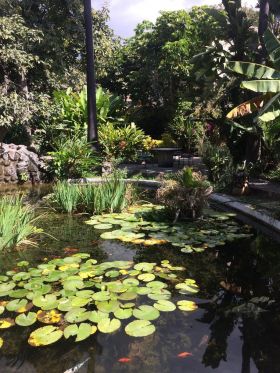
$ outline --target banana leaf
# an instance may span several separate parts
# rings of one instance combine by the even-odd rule
[[[269,29],[265,31],[264,36],[264,40],[266,48],[270,58],[273,63],[275,67],[275,68],[280,69],[280,43],[271,30],[269,30]]]
[[[272,68],[268,67],[264,65],[247,62],[236,61],[232,61],[225,64],[225,67],[234,72],[243,75],[247,76],[248,78],[265,79],[280,79],[280,72]]]
[[[253,113],[258,111],[264,106],[266,102],[268,102],[271,97],[271,95],[267,94],[269,95],[264,95],[256,97],[243,103],[239,105],[233,109],[227,114],[227,118],[229,119],[233,119],[238,117],[242,117]]]
[[[243,81],[241,84],[241,88],[249,89],[250,90],[255,92],[264,93],[276,93],[280,92],[280,79],[278,80],[261,80]]]

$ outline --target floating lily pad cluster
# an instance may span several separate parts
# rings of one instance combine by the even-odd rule
[[[171,293],[172,289],[183,295],[195,294],[200,290],[193,279],[183,279],[180,275],[185,268],[171,265],[166,259],[159,264],[146,262],[138,263],[127,261],[117,261],[98,263],[86,253],[79,253],[63,258],[57,258],[29,269],[27,261],[18,263],[18,268],[0,276],[0,331],[16,326],[23,327],[37,326],[32,332],[28,340],[29,344],[35,347],[49,345],[63,338],[75,338],[76,342],[82,341],[98,331],[102,333],[112,333],[120,329],[122,324],[126,322],[125,331],[129,336],[138,337],[147,336],[155,332],[156,328],[152,321],[157,319],[161,312],[170,312],[178,309],[182,311],[194,311],[197,307],[194,301],[182,299],[175,304],[171,300]],[[0,347],[2,347],[4,338],[0,338]]]
[[[164,207],[150,204],[139,206],[133,206],[127,212],[107,214],[94,216],[85,223],[94,226],[95,229],[100,231],[107,230],[101,234],[101,238],[108,240],[118,240],[135,244],[140,244],[147,246],[170,244],[175,247],[179,247],[183,253],[201,252],[208,248],[212,248],[220,245],[224,245],[226,241],[230,242],[242,238],[250,237],[251,235],[235,222],[232,218],[235,214],[227,214],[215,213],[205,216],[204,219],[192,222],[183,222],[172,225],[168,222],[160,220],[156,215],[163,212]]]

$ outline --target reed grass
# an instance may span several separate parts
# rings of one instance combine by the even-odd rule
[[[59,182],[54,189],[54,196],[53,198],[58,208],[63,211],[68,213],[81,212],[85,212],[97,214],[108,212],[120,212],[128,203],[126,196],[127,192],[127,186],[124,180],[117,174],[114,174],[104,179],[98,184],[75,185],[65,182]]]
[[[23,202],[22,197],[18,196],[5,196],[0,198],[0,251],[13,248],[18,245],[23,244],[29,244],[34,245],[34,242],[30,240],[33,236],[37,234],[42,232],[42,229],[38,229],[34,224],[35,220],[36,220],[35,216],[34,211],[30,205],[24,205]]]

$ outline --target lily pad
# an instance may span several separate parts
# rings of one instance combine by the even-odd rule
[[[150,321],[146,320],[135,320],[130,323],[125,327],[125,331],[129,336],[136,337],[144,337],[152,334],[156,331],[155,327]]]
[[[109,313],[107,313],[99,311],[93,311],[89,313],[88,319],[93,322],[96,323],[97,323],[103,319],[105,318],[109,318]]]
[[[183,311],[195,311],[198,307],[196,303],[192,301],[182,300],[180,301],[178,301],[177,304],[178,308]]]
[[[108,313],[116,311],[119,307],[119,302],[116,300],[109,300],[111,301],[97,302],[96,305],[97,309],[102,312]]]
[[[155,279],[155,275],[151,273],[142,273],[144,274],[140,274],[137,278],[142,281],[147,282],[153,281]]]
[[[162,312],[171,312],[175,310],[176,309],[176,305],[173,303],[169,301],[165,300],[158,300],[158,302],[153,305],[156,309]]]
[[[45,311],[39,310],[37,313],[37,319],[41,322],[47,324],[53,324],[61,322],[62,318],[62,314],[57,311],[58,310]]]
[[[28,343],[32,346],[36,347],[49,345],[54,343],[58,341],[63,335],[63,332],[56,327],[55,327],[51,325],[47,325],[49,326],[42,327],[32,332],[28,340]]]
[[[121,326],[121,322],[117,319],[114,318],[114,319],[105,318],[100,321],[97,326],[99,331],[100,331],[103,333],[112,333],[119,329]]]
[[[89,315],[89,312],[84,308],[74,308],[66,313],[65,318],[65,320],[69,322],[70,323],[77,323],[82,322],[88,319]]]
[[[157,319],[160,315],[159,311],[155,308],[153,306],[145,305],[140,305],[138,309],[134,309],[133,312],[133,316],[138,319],[143,320],[153,320]]]
[[[33,325],[37,320],[37,316],[35,312],[30,312],[26,314],[21,314],[16,317],[15,322],[17,325],[25,327]]]
[[[15,323],[13,319],[9,318],[3,318],[5,319],[0,319],[0,329],[7,329],[15,325]]]
[[[48,294],[44,296],[35,297],[33,300],[33,304],[37,307],[42,309],[43,310],[50,310],[56,308],[58,305],[57,297],[55,295],[51,294]]]
[[[117,309],[114,313],[114,316],[117,318],[122,320],[123,319],[127,319],[131,317],[133,313],[132,309],[130,308],[121,308]]]

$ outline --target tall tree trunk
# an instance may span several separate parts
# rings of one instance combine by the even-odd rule
[[[264,34],[268,27],[269,19],[270,5],[269,0],[260,0],[259,24],[258,30],[258,34],[261,45],[260,58],[260,62],[264,64],[266,59],[267,55],[267,54],[263,38]]]

